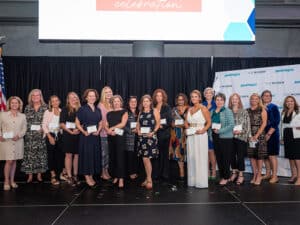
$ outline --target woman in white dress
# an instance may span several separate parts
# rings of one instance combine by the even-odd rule
[[[188,111],[186,118],[185,124],[185,128],[187,128],[186,133],[188,135],[187,140],[187,162],[188,176],[187,180],[188,182],[188,186],[193,186],[199,188],[208,188],[208,166],[207,168],[208,160],[208,140],[207,131],[211,124],[210,114],[208,110],[205,106],[201,104],[202,100],[201,93],[197,90],[193,90],[190,95],[191,101],[193,105]]]

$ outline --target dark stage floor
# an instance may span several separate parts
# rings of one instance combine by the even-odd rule
[[[188,188],[183,182],[173,182],[173,184],[157,183],[151,192],[139,187],[140,182],[127,183],[125,190],[120,190],[107,182],[102,183],[95,189],[90,189],[83,185],[76,187],[71,187],[63,183],[57,188],[52,187],[49,183],[20,184],[17,190],[6,191],[0,190],[0,225],[31,224],[42,225],[46,224],[65,225],[92,225],[96,224],[107,225],[206,225],[233,225],[237,224],[246,225],[266,224],[279,225],[300,225],[300,188],[287,184],[286,178],[281,178],[280,183],[272,185],[265,182],[257,188],[247,183],[240,187],[232,184],[225,187],[220,187],[211,182],[209,189],[202,189]]]

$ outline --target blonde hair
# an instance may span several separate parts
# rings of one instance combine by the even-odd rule
[[[144,99],[147,99],[145,98],[149,99],[149,100],[151,104],[150,103],[150,108],[154,107],[152,105],[152,99],[150,95],[148,94],[144,95],[143,95],[140,100],[139,109],[140,113],[143,112],[144,109],[143,104]]]
[[[233,109],[232,99],[235,95],[239,100],[238,107],[238,109],[243,109],[243,106],[240,95],[236,93],[233,93],[229,98],[228,108]]]
[[[106,109],[110,108],[110,102],[107,102],[106,100],[106,96],[105,91],[108,89],[110,89],[112,93],[113,95],[113,93],[112,89],[108,86],[106,86],[102,88],[101,92],[100,103],[102,103]]]
[[[190,96],[190,98],[192,94],[194,94],[198,95],[199,99],[200,99],[199,103],[203,102],[202,101],[202,96],[200,91],[195,89],[196,90],[191,91]]]
[[[56,95],[52,95],[52,97],[51,95],[49,99],[48,106],[49,112],[51,112],[53,108],[51,102],[51,101],[53,98],[57,98],[59,100],[59,104],[61,102],[58,96]]]
[[[265,108],[262,102],[262,100],[259,94],[258,93],[255,93],[251,94],[251,95],[249,99],[251,101],[251,98],[254,97],[258,97],[259,98],[259,102],[258,107],[260,109],[264,109]],[[251,107],[251,102],[250,104]]]
[[[22,112],[23,106],[23,101],[17,96],[11,96],[7,101],[7,110],[8,112],[11,108],[10,105],[12,100],[14,100],[14,99],[18,101],[19,105],[19,110],[18,108],[19,112]]]
[[[79,96],[74,92],[69,92],[66,99],[66,107],[68,111],[68,114],[78,111],[78,110],[81,106]],[[71,107],[70,102],[70,95],[75,95],[78,100],[77,104],[76,105],[75,109]]]
[[[32,105],[33,107],[32,96],[34,92],[38,92],[40,95],[40,101],[41,105],[44,105],[45,103],[42,93],[43,92],[39,89],[32,89],[29,94],[28,97],[28,103],[31,107]]]
[[[115,99],[119,99],[121,103],[121,109],[123,106],[123,100],[121,96],[119,95],[113,95],[110,99],[111,108],[113,108],[114,110],[113,102]]]

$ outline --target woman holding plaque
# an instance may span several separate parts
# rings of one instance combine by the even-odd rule
[[[145,181],[140,185],[148,189],[152,189],[153,185],[152,180],[152,166],[151,159],[157,159],[159,154],[159,150],[157,147],[157,138],[156,134],[160,126],[160,115],[158,111],[152,107],[152,99],[150,95],[144,95],[140,101],[140,111],[138,119],[136,128],[139,136],[138,141],[138,156],[142,157],[146,173],[146,177]]]
[[[125,150],[126,148],[125,143],[124,128],[126,125],[128,119],[128,115],[127,110],[122,108],[123,106],[123,102],[122,97],[118,95],[113,95],[110,100],[113,110],[107,113],[107,121],[105,125],[108,135],[108,143],[110,155],[110,160],[111,162],[110,167],[112,172],[113,180],[113,184],[118,184],[119,189],[124,187],[124,177],[126,176],[125,165]]]
[[[253,177],[250,183],[256,185],[260,185],[262,180],[262,175],[261,177],[262,170],[263,160],[268,158],[267,148],[267,144],[265,138],[265,128],[267,124],[267,113],[263,105],[260,96],[255,93],[250,96],[250,108],[247,109],[250,118],[251,134],[250,132],[249,144],[247,152],[250,159],[253,172]]]
[[[65,167],[67,174],[67,181],[70,185],[79,184],[78,173],[78,151],[79,137],[80,131],[76,127],[75,122],[76,114],[80,107],[80,103],[78,95],[74,92],[69,92],[67,96],[66,107],[62,109],[60,120],[60,126],[63,130],[62,137],[62,150],[65,154]],[[72,172],[73,169],[73,174]]]
[[[271,91],[267,90],[266,90],[264,91],[263,91],[261,96],[262,100],[267,112],[267,124],[265,130],[265,138],[267,142],[268,157],[269,158],[264,161],[266,168],[266,175],[261,179],[270,179],[268,183],[277,183],[279,180],[277,175],[278,167],[278,161],[277,156],[279,155],[280,143],[280,133],[279,129],[280,119],[280,113],[277,105],[273,104],[272,101],[272,95]]]
[[[16,168],[16,160],[19,160],[23,158],[24,150],[24,142],[23,138],[26,132],[26,118],[22,111],[23,103],[20,98],[16,96],[13,96],[8,99],[7,104],[7,112],[1,112],[0,115],[0,160],[6,160],[4,168],[4,183],[3,190],[7,191],[13,188],[17,188],[18,186],[14,180]]]
[[[137,169],[138,163],[136,147],[137,147],[137,132],[136,127],[138,114],[137,101],[137,97],[135,96],[130,96],[128,102],[128,108],[127,110],[128,114],[128,118],[127,123],[125,128],[126,149],[127,169],[129,175],[132,180],[136,179],[137,177]]]
[[[185,174],[184,167],[184,163],[186,160],[186,136],[184,132],[184,121],[186,114],[188,110],[188,100],[186,95],[182,93],[180,93],[176,96],[175,101],[175,105],[176,105],[172,110],[172,115],[173,121],[172,125],[170,142],[169,149],[169,158],[174,160],[178,162],[179,170],[179,176],[180,180],[184,180]]]
[[[160,127],[157,133],[158,141],[158,148],[160,152],[158,160],[158,167],[156,164],[153,171],[154,177],[162,179],[167,181],[169,178],[169,150],[170,136],[170,132],[172,121],[172,115],[170,106],[167,103],[167,96],[166,92],[162,89],[156,89],[153,94],[152,99],[154,108],[160,113]]]
[[[202,98],[200,91],[196,90],[193,90],[190,95],[191,102],[193,105],[188,111],[186,116],[185,125],[187,137],[187,165],[188,177],[187,175],[188,186],[192,186],[199,188],[208,188],[208,165],[207,167],[208,159],[208,142],[207,131],[211,124],[210,114],[208,110],[205,106],[201,104]]]
[[[219,169],[220,180],[219,185],[224,187],[229,182],[230,174],[230,164],[232,155],[233,139],[234,118],[231,110],[225,107],[226,96],[222,93],[218,93],[215,97],[216,106],[218,107],[213,111],[211,116],[212,120],[212,135],[218,167]]]
[[[27,183],[31,183],[33,179],[33,174],[37,174],[37,178],[38,182],[43,182],[42,173],[46,172],[48,168],[47,157],[47,150],[45,140],[43,137],[42,122],[44,113],[47,109],[47,105],[45,104],[41,90],[37,89],[33,89],[29,94],[28,99],[28,104],[25,108],[24,113],[26,117],[27,121],[27,130],[26,134],[24,138],[24,156],[21,168],[21,171],[26,173],[28,176]]]
[[[101,149],[102,163],[102,167],[101,178],[104,180],[109,180],[112,178],[111,177],[109,173],[109,153],[107,135],[107,131],[104,125],[100,133],[101,141]],[[100,101],[98,105],[98,107],[101,111],[103,124],[107,123],[106,122],[106,114],[110,111],[112,110],[110,102],[110,98],[113,96],[113,92],[111,88],[108,86],[104,86],[101,92]]]
[[[51,185],[59,185],[59,181],[57,180],[56,175],[62,171],[63,165],[63,157],[61,149],[61,132],[59,124],[60,114],[61,110],[59,107],[60,103],[60,99],[56,95],[50,96],[49,105],[49,109],[45,111],[42,124],[43,131],[46,137],[46,142],[48,158],[48,167],[50,171],[51,177]]]
[[[243,105],[239,94],[235,93],[230,96],[229,100],[229,104],[228,108],[232,110],[234,117],[235,127],[234,125],[233,132],[234,135],[233,140],[232,158],[231,162],[232,174],[230,178],[231,183],[236,181],[236,185],[240,185],[244,183],[244,178],[243,173],[245,169],[245,157],[247,152],[247,148],[248,140],[250,133],[250,119],[247,110],[243,109]]]
[[[94,174],[100,173],[101,167],[101,150],[99,134],[102,127],[102,121],[101,112],[99,108],[95,107],[95,103],[99,97],[98,92],[94,89],[86,89],[83,95],[83,100],[87,103],[81,107],[78,111],[76,117],[75,123],[77,127],[81,133],[79,139],[79,173],[85,176],[85,179],[88,186],[92,188],[96,187],[96,183],[93,177]]]
[[[282,128],[284,145],[285,153],[285,157],[289,159],[292,177],[287,182],[297,185],[300,185],[300,121],[299,106],[294,96],[287,96],[284,101],[282,115]]]
[[[208,143],[208,147],[209,167],[209,178],[213,180],[216,178],[216,158],[213,143],[213,141],[209,135]],[[215,92],[213,88],[209,87],[207,87],[206,89],[205,87],[204,93],[205,101],[203,101],[203,105],[207,107],[211,114],[216,108],[216,104],[214,100],[214,98]]]

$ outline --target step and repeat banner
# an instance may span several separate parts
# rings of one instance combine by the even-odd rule
[[[240,94],[245,109],[249,107],[249,98],[253,92],[260,94],[267,89],[271,91],[273,95],[273,103],[277,105],[282,111],[284,98],[288,95],[293,95],[297,100],[299,104],[300,100],[300,64],[296,65],[293,65],[261,68],[241,70],[218,72],[215,75],[215,79],[213,87],[216,92],[221,92],[225,94],[227,98],[227,106],[229,97],[232,93],[236,93]],[[284,158],[284,150],[283,145],[281,145],[278,163],[279,163],[278,174],[281,176],[290,176],[290,169],[288,160]],[[249,160],[246,160],[246,172],[252,172]]]

